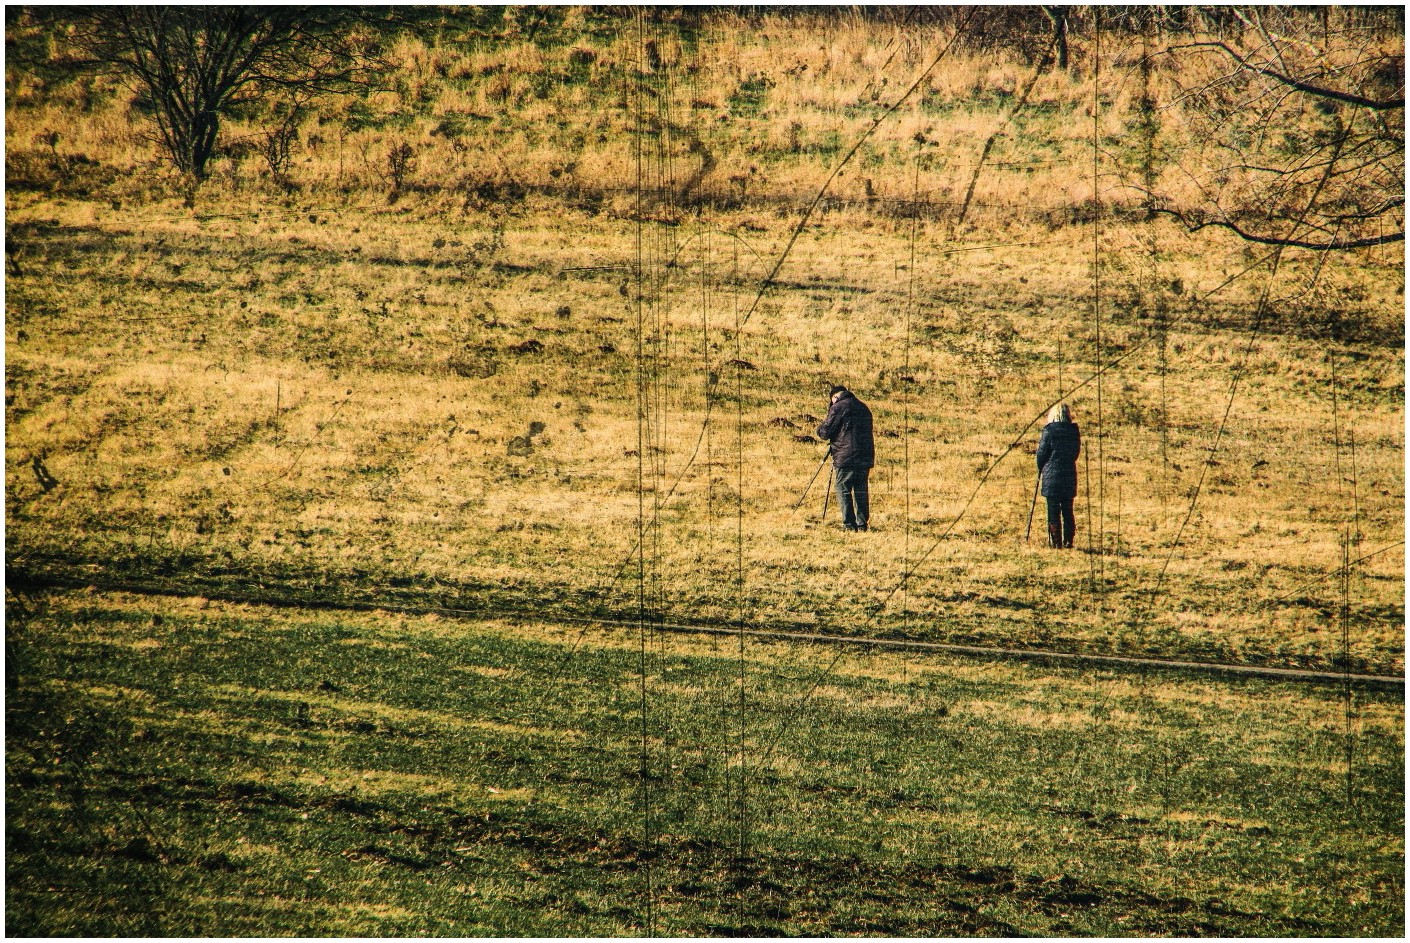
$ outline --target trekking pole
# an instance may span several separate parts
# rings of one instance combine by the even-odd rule
[[[1027,528],[1025,534],[1025,543],[1030,543],[1031,530],[1041,479],[1041,475],[1035,479],[1035,484],[1033,497],[1028,517]]]
[[[793,510],[797,510],[803,503],[812,486],[815,482],[823,467],[827,462],[831,455],[831,447],[820,462],[818,467],[799,499],[795,504]]]

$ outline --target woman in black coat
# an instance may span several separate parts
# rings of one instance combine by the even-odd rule
[[[1071,421],[1070,410],[1066,404],[1059,404],[1050,411],[1047,424],[1042,431],[1036,455],[1041,485],[1041,493],[1047,501],[1049,544],[1055,548],[1072,548],[1075,530],[1073,504],[1077,491],[1076,460],[1080,452],[1080,433],[1077,425]]]

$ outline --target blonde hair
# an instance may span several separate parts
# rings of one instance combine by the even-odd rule
[[[1052,408],[1049,413],[1047,419],[1048,423],[1061,422],[1071,422],[1071,416],[1069,408],[1065,403],[1059,403]]]

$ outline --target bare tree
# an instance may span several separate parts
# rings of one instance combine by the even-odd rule
[[[218,145],[221,117],[240,107],[280,97],[291,112],[315,95],[349,90],[367,82],[374,75],[367,36],[359,31],[360,15],[345,8],[269,6],[117,6],[76,8],[45,14],[50,21],[66,26],[61,34],[76,66],[114,74],[135,88],[156,122],[160,144],[187,182],[187,204],[192,203]]]
[[[1183,187],[1167,182],[1167,191],[1149,193],[1151,210],[1174,217],[1191,230],[1222,227],[1249,242],[1324,250],[1352,249],[1404,240],[1405,165],[1403,11],[1387,8],[1381,19],[1367,18],[1364,11],[1314,11],[1271,7],[1232,11],[1242,25],[1232,38],[1208,39],[1169,46],[1165,68],[1180,81],[1195,80],[1178,88],[1178,97],[1193,117],[1184,151],[1174,162]]]

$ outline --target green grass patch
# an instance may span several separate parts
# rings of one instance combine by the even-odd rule
[[[1053,935],[1394,936],[1403,930],[1403,707],[1398,697],[1330,689],[963,663],[749,642],[741,660],[737,643],[545,625],[309,612],[67,591],[12,602],[7,627],[7,932],[18,935],[500,935]]]

